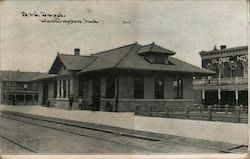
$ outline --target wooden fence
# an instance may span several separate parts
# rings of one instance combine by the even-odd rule
[[[137,104],[138,105],[135,105],[136,108],[135,115],[147,116],[156,117],[175,118],[184,119],[205,120],[210,121],[220,121],[227,122],[244,123],[248,123],[248,110],[247,106],[234,106],[234,107],[226,105],[222,106],[215,105],[211,106],[211,105],[207,106],[197,105],[181,107],[182,106],[167,106],[169,105],[163,106],[155,105],[141,106]]]

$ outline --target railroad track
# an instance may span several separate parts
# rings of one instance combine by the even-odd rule
[[[72,130],[68,129],[59,128],[55,126],[56,127],[46,125],[46,123],[38,123],[41,122],[46,122],[56,124],[62,124],[66,126],[81,128],[86,129],[93,131],[101,132],[111,134],[118,136],[123,136],[141,139],[144,140],[155,141],[159,141],[161,140],[139,136],[135,136],[127,134],[120,133],[115,131],[102,130],[97,128],[87,127],[83,127],[75,125],[72,126],[71,124],[63,123],[56,121],[45,120],[33,117],[29,117],[16,114],[14,114],[2,111],[1,114],[1,118],[5,118],[16,121],[34,125],[45,128],[60,131],[65,132],[79,136],[82,136],[92,138],[99,140],[105,141],[113,143],[118,144],[129,147],[133,146],[133,147],[147,150],[146,148],[138,147],[140,146],[132,145],[115,141],[114,140],[105,138],[101,136],[92,135],[88,134],[84,134],[83,132],[76,132]],[[30,148],[25,145],[20,143],[17,141],[15,141],[9,137],[7,137],[3,135],[0,134],[1,137],[16,145],[17,145],[22,148],[29,151],[29,152],[38,153],[37,151]],[[153,150],[147,149],[150,151],[152,151]]]
[[[154,138],[145,136],[129,134],[117,131],[109,130],[107,130],[99,128],[90,127],[86,126],[74,125],[60,121],[39,118],[17,114],[10,112],[1,111],[1,117],[26,123],[46,128],[69,133],[76,135],[81,136],[92,138],[109,142],[119,144],[130,147],[131,146],[143,149],[147,149],[148,148],[144,148],[134,145],[132,145],[128,143],[124,143],[118,142],[114,140],[100,136],[98,136],[90,134],[86,134],[82,132],[77,132],[69,129],[65,129],[47,124],[49,123],[68,126],[70,127],[74,127],[83,129],[87,129],[93,131],[101,132],[116,135],[145,140],[152,141],[167,141],[164,139]],[[38,153],[36,151],[30,148],[15,141],[14,141],[8,137],[1,135],[0,136],[3,138],[27,150],[34,153]],[[230,150],[225,150],[205,147],[203,146],[199,146],[195,145],[195,147],[197,147],[207,149],[216,150],[225,153],[230,153]],[[183,145],[194,146],[194,145],[187,143],[182,143],[169,140],[166,142],[170,142]],[[150,150],[148,151],[152,151],[152,149]]]
[[[83,125],[73,124],[57,120],[41,118],[34,117],[20,114],[12,113],[13,112],[2,111],[1,113],[2,115],[0,116],[14,120],[23,122],[28,123],[39,126],[53,129],[63,131],[67,131],[64,129],[59,129],[45,125],[42,125],[34,121],[41,121],[56,124],[60,124],[62,125],[75,127],[80,128],[101,132],[123,136],[135,138],[151,141],[160,141],[161,139],[151,137],[140,135],[133,134],[121,132],[121,131],[110,130],[96,127]],[[23,119],[32,119],[30,120],[25,120]],[[90,137],[92,136],[88,136],[86,137]],[[76,132],[71,132],[74,133]]]

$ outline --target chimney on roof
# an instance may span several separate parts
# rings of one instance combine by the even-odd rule
[[[226,45],[222,45],[220,46],[222,51],[223,48],[224,49],[226,49]]]
[[[80,55],[80,49],[79,48],[75,48],[74,51],[74,55]]]
[[[215,45],[214,44],[214,49],[212,50],[217,50],[217,46]]]

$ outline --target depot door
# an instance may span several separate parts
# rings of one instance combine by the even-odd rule
[[[94,78],[93,81],[93,86],[92,91],[93,89],[92,100],[92,105],[93,103],[92,107],[93,107],[92,109],[96,110],[100,110],[100,105],[101,89],[101,79],[98,78]]]
[[[43,87],[43,93],[42,104],[45,105],[48,99],[48,84],[44,84]]]

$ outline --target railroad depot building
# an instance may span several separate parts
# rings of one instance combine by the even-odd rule
[[[77,99],[80,95],[85,101],[86,109],[106,110],[107,103],[111,104],[113,111],[135,111],[135,104],[145,105],[170,105],[181,106],[194,104],[193,87],[193,76],[207,76],[215,73],[209,70],[197,67],[172,57],[176,53],[172,51],[159,46],[154,43],[147,45],[141,45],[137,43],[128,45],[106,51],[85,56],[80,55],[80,49],[75,49],[73,54],[60,54],[58,53],[47,75],[43,75],[34,79],[38,82],[39,88],[39,103],[44,105],[48,99],[51,105],[68,108],[68,96],[73,95],[75,101],[73,105],[77,105]]]
[[[198,91],[197,97],[201,98],[195,100],[199,101],[205,105],[217,105],[221,106],[225,105],[234,106],[240,105],[247,106],[248,104],[248,55],[247,57],[248,51],[248,47],[244,46],[231,48],[227,48],[223,44],[220,49],[216,49],[216,45],[213,50],[209,51],[201,51],[200,54],[202,61],[202,67],[217,72],[213,76],[209,76],[197,79],[195,79],[193,84],[195,89],[193,90]]]
[[[42,74],[38,72],[32,72],[12,71],[0,71],[0,99],[2,104],[20,104],[24,105],[31,104],[36,104],[38,101],[38,89],[36,84],[37,83],[33,81],[31,82],[30,80]]]

